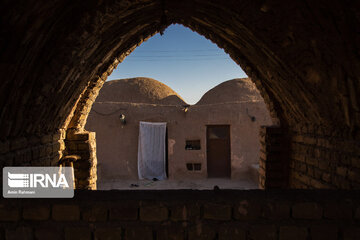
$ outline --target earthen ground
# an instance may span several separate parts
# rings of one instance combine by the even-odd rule
[[[221,189],[235,189],[239,190],[258,189],[258,185],[254,181],[250,179],[238,180],[234,180],[222,178],[210,178],[206,179],[177,180],[171,179],[161,181],[143,180],[122,180],[118,179],[98,182],[98,190],[110,190],[114,189],[123,190],[160,190],[181,189],[204,190],[210,190],[214,189],[214,186],[218,186]],[[138,186],[130,186],[135,183]]]

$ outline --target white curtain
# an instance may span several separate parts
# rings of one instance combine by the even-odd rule
[[[160,180],[166,179],[166,148],[165,150],[166,144],[166,123],[140,122],[139,130],[138,153],[138,171],[139,179],[151,179],[156,178]]]

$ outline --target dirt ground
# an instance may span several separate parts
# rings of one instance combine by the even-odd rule
[[[113,189],[126,190],[155,190],[184,189],[205,190],[214,189],[214,186],[217,186],[221,189],[239,189],[243,190],[252,189],[258,189],[258,184],[249,179],[250,180],[235,180],[219,178],[208,178],[210,179],[188,180],[165,180],[161,181],[145,180],[121,180],[103,181],[97,183],[97,190],[109,190]]]

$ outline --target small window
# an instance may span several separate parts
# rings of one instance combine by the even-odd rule
[[[193,164],[194,166],[194,171],[201,171],[201,163],[195,163]]]
[[[187,163],[186,166],[188,171],[201,171],[201,163]]]
[[[186,140],[185,150],[199,150],[201,149],[200,140]]]
[[[187,163],[186,166],[188,171],[193,171],[193,164],[191,163]]]

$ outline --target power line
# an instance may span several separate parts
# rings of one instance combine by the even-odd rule
[[[102,116],[109,116],[119,112],[122,110],[127,110],[123,108],[120,108],[112,112],[108,113],[102,113],[95,110],[93,106],[93,108],[91,110],[96,113]]]
[[[187,55],[183,56],[167,55],[144,55],[142,56],[143,55],[128,56],[134,58],[151,57],[158,57],[162,58],[167,57],[211,57],[224,56],[224,54],[201,54],[199,55]]]
[[[167,61],[202,61],[225,60],[229,60],[229,58],[224,58],[202,59],[196,58],[198,59],[180,59],[172,58],[174,59],[169,58],[169,59],[137,59],[127,59],[127,61],[136,62],[148,62],[156,61],[160,62]]]
[[[194,50],[186,50],[175,49],[171,50],[141,50],[141,52],[197,52],[212,51],[221,51],[221,49],[206,49],[198,50],[200,49]]]

